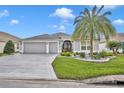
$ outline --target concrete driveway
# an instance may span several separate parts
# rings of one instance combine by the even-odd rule
[[[16,78],[20,79],[18,78],[25,79],[34,79],[32,78],[37,79],[57,79],[51,64],[57,55],[55,54],[15,54],[17,55],[12,55],[8,56],[0,57],[0,78]]]

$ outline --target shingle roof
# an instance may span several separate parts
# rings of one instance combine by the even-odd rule
[[[65,33],[59,32],[51,35],[54,36],[70,36],[70,35]]]
[[[0,41],[6,41],[11,40],[15,42],[20,41],[20,38],[17,37],[8,33],[4,32],[0,32]]]
[[[59,39],[59,37],[64,37],[62,36],[69,37],[70,37],[70,35],[60,32],[59,33],[51,34],[47,34],[39,35],[27,38],[23,39],[24,40],[33,40],[46,39]]]

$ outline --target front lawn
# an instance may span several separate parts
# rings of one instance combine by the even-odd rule
[[[0,53],[0,57],[3,56],[7,56],[9,54],[6,54]]]
[[[54,60],[53,64],[52,64],[56,74],[58,78],[63,79],[84,79],[94,77],[106,75],[124,74],[124,56],[118,56],[118,57],[108,62],[104,63],[100,63],[86,62],[71,58],[65,57],[58,57]]]
[[[3,56],[5,55],[2,53],[0,53],[0,57]]]

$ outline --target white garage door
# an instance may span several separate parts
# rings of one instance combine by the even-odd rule
[[[46,53],[46,43],[44,42],[40,43],[42,42],[25,42],[24,45],[24,53]]]
[[[49,53],[58,53],[58,43],[56,42],[49,42]]]

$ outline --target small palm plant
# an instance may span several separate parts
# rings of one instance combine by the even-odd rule
[[[118,49],[121,48],[122,45],[121,42],[117,41],[110,41],[108,42],[108,46],[113,52],[113,54],[118,54]]]
[[[72,36],[73,41],[74,40],[78,40],[77,39],[82,41],[83,42],[87,40],[91,41],[90,42],[90,55],[92,59],[93,55],[93,42],[95,39],[100,40],[101,33],[103,36],[104,34],[104,36],[106,40],[107,41],[108,41],[110,36],[112,36],[116,34],[115,28],[112,26],[111,22],[107,17],[107,15],[111,15],[111,12],[109,11],[102,13],[102,9],[104,8],[104,5],[103,5],[98,9],[96,5],[95,5],[91,11],[86,8],[85,9],[83,12],[82,10],[79,16],[75,18],[74,24],[75,26],[75,30]]]

